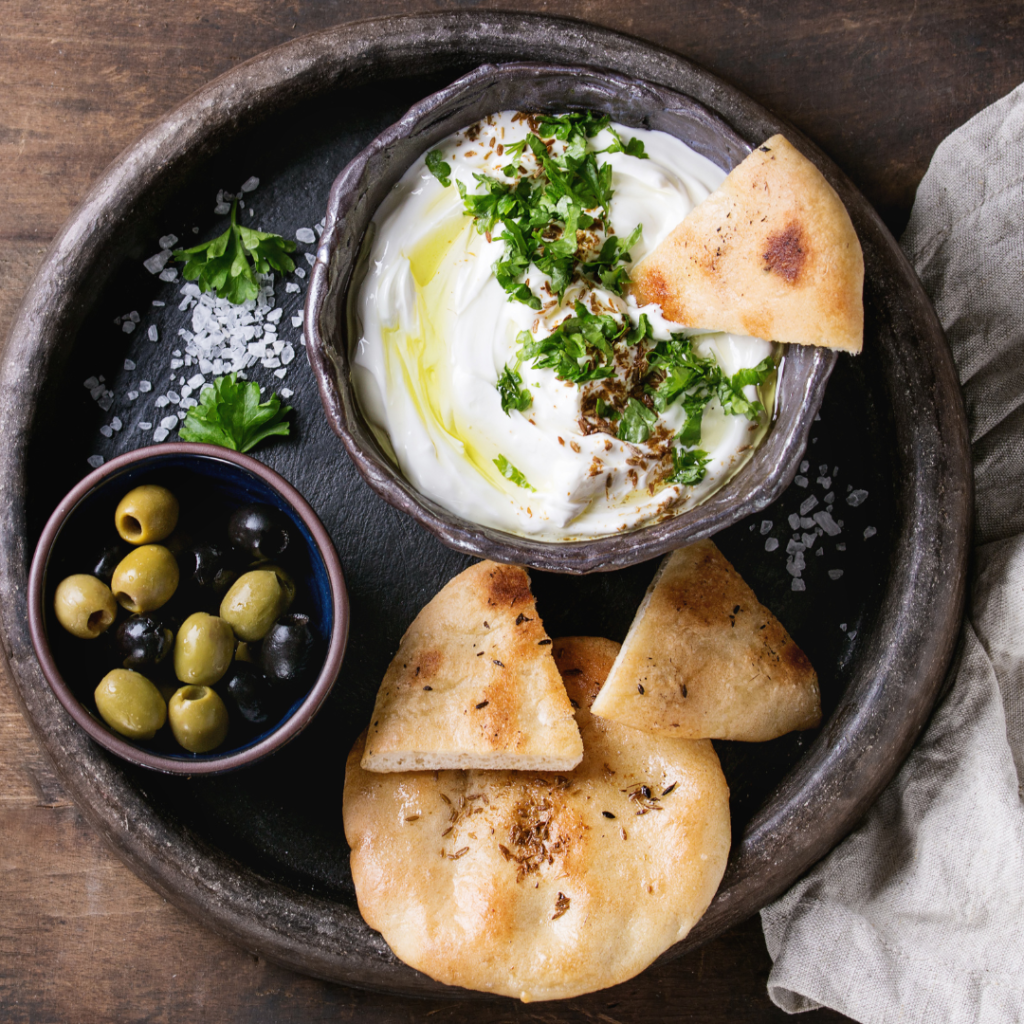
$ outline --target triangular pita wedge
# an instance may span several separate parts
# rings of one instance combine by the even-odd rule
[[[590,716],[587,709],[615,657],[619,645],[601,638],[555,640],[555,655],[574,703],[585,750],[582,763],[570,773],[456,771],[374,774],[361,769],[362,736],[349,756],[344,783],[343,816],[359,910],[368,924],[380,932],[399,958],[438,981],[530,1001],[573,997],[623,982],[642,970],[691,929],[712,900],[724,872],[730,846],[729,791],[712,743],[653,736]]]
[[[779,134],[758,147],[631,272],[631,290],[639,304],[659,303],[666,318],[684,326],[723,331],[787,343],[832,347],[860,353],[863,340],[863,253],[845,206],[817,168]]]
[[[361,767],[380,772],[454,768],[504,768],[524,770],[567,770],[578,764],[584,752],[570,704],[551,653],[551,643],[538,616],[527,573],[522,567],[483,561],[457,575],[422,609],[407,631],[378,691]]]
[[[592,708],[594,714],[650,732],[690,738],[767,741],[790,731],[818,726],[821,715],[818,681],[810,662],[774,615],[758,602],[751,589],[710,540],[703,540],[666,556],[632,624],[607,681]]]

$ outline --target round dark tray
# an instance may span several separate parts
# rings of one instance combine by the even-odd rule
[[[25,300],[6,351],[0,400],[0,496],[5,521],[0,556],[4,649],[30,721],[78,806],[130,867],[167,897],[241,945],[296,969],[335,981],[405,993],[456,994],[399,963],[358,915],[340,818],[344,754],[369,715],[377,685],[406,625],[442,584],[468,563],[375,496],[352,467],[322,414],[312,373],[297,361],[288,379],[297,411],[294,437],[256,452],[305,495],[336,542],[352,601],[351,637],[341,676],[322,712],[299,741],[254,768],[215,779],[164,778],[109,756],[77,728],[48,689],[32,651],[25,619],[26,574],[35,540],[58,499],[87,471],[86,457],[141,446],[149,435],[126,429],[107,440],[97,430],[106,420],[80,382],[102,372],[120,396],[127,354],[152,381],[165,380],[169,341],[186,319],[173,303],[178,286],[162,284],[139,267],[161,234],[201,225],[203,239],[213,235],[212,193],[256,173],[261,223],[287,236],[322,219],[330,185],[341,166],[414,102],[483,62],[525,60],[584,63],[653,82],[697,100],[752,144],[782,130],[822,168],[849,208],[865,252],[866,354],[839,360],[808,448],[809,461],[839,468],[837,494],[849,483],[870,493],[857,509],[838,501],[848,552],[809,560],[806,593],[792,592],[785,566],[786,520],[810,493],[794,485],[773,507],[715,537],[724,551],[805,649],[820,673],[826,717],[822,730],[758,745],[716,743],[732,791],[733,849],[723,885],[703,921],[665,957],[677,956],[747,916],[779,894],[851,829],[903,760],[930,711],[953,651],[964,600],[971,485],[965,418],[953,366],[933,311],[895,242],[859,193],[814,145],[741,94],[675,55],[605,30],[542,17],[472,12],[367,22],[302,38],[238,66],[167,116],[113,164],[57,238]],[[617,572],[576,578],[534,573],[539,607],[551,635],[598,634],[621,640],[655,566],[648,563]],[[155,345],[111,327],[113,318],[158,296],[169,304],[151,317],[165,341]],[[768,554],[758,526],[764,519],[783,548]],[[302,299],[277,289],[287,319]],[[841,562],[843,577],[832,581],[826,571]]]

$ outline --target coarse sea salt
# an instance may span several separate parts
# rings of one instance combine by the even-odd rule
[[[95,454],[88,457],[86,461],[92,468],[97,469],[104,464],[104,456],[97,454]]]
[[[303,227],[296,230],[295,235],[296,241],[306,244],[313,244],[316,240],[316,236],[312,229]]]

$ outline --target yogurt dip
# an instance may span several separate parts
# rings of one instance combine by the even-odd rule
[[[517,149],[538,121],[505,111],[455,134],[411,166],[376,213],[364,246],[365,276],[353,297],[356,328],[351,377],[363,412],[383,447],[416,489],[445,508],[475,523],[542,540],[563,541],[614,534],[686,510],[706,499],[741,467],[766,431],[774,392],[773,343],[759,339],[695,330],[665,321],[657,304],[643,307],[617,293],[616,280],[602,281],[599,255],[608,236],[632,241],[628,251],[634,263],[659,244],[688,212],[724,181],[725,172],[669,134],[611,125],[587,140],[587,149],[610,168],[611,197],[603,211],[591,207],[575,237],[591,272],[576,274],[560,296],[556,271],[545,275],[533,263],[513,281],[500,282],[494,266],[509,255],[500,218],[485,234],[465,209],[465,196],[487,195],[491,180],[510,186],[542,180],[542,150]],[[743,369],[758,367],[757,382],[706,395],[694,436],[685,401],[692,388],[661,409],[655,345],[681,333],[683,346],[726,382]],[[612,333],[616,322],[641,340],[630,344],[625,334],[602,351],[590,349],[573,364],[536,366],[544,358],[524,356],[524,346],[574,333],[578,344],[601,323]],[[581,382],[565,379],[577,365],[596,378]],[[566,142],[548,138],[548,154],[565,154]]]

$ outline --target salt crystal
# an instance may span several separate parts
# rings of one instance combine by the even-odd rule
[[[274,371],[274,376],[279,379],[283,379],[287,373],[287,368],[282,368]]]
[[[306,275],[306,271],[301,267],[296,267],[294,271],[295,275],[300,278],[304,278]]]
[[[155,275],[159,273],[163,270],[172,254],[170,247],[164,247],[161,251],[145,260],[143,264],[146,270]]]
[[[835,498],[834,492],[829,491],[824,497],[823,501],[826,505],[830,505],[834,502]]]
[[[291,398],[294,392],[289,388],[283,388],[280,392],[281,397],[285,399]]]
[[[791,555],[803,552],[805,549],[805,545],[796,539],[790,539],[787,545],[786,552]]]
[[[841,631],[846,632],[848,627],[846,623],[841,623],[839,627]]]
[[[830,579],[835,580],[840,579],[843,575],[844,570],[838,569],[833,569],[828,571],[828,575]]]
[[[104,464],[104,457],[101,455],[95,454],[88,457],[86,461],[92,468],[97,469]]]
[[[161,237],[158,241],[159,246],[163,249],[173,249],[173,248],[179,240],[177,236],[172,233]]]
[[[853,630],[848,633],[848,636],[850,640],[854,640],[855,639],[857,635],[857,630]]]
[[[131,321],[137,324],[140,322],[141,318],[139,312],[133,310],[128,316]]]
[[[174,429],[177,423],[177,415],[170,415],[163,418],[160,422],[161,427],[167,430]]]
[[[180,396],[182,400],[188,398],[191,394],[193,389],[186,384],[181,387],[181,392]]]
[[[179,386],[184,386],[185,384],[185,380],[184,376],[180,376],[178,382]]]
[[[307,252],[303,254],[308,264],[312,267],[315,263],[315,257],[313,253]]]
[[[205,382],[204,377],[200,374],[196,374],[188,379],[187,384],[193,390],[202,386]]]
[[[222,202],[216,205],[213,212],[217,215],[225,215],[231,212],[231,204]],[[162,440],[162,438],[154,438],[158,440]]]
[[[281,351],[281,359],[282,365],[288,366],[295,358],[295,351],[293,346],[286,343]]]
[[[136,363],[132,360],[129,357],[124,360],[123,368],[127,371],[133,371],[136,367]]]
[[[791,582],[791,590],[801,592],[806,590],[806,584],[802,579],[794,578]]]
[[[820,511],[814,514],[813,519],[824,532],[830,536],[838,536],[841,532],[841,528],[827,511]]]
[[[110,425],[112,429],[116,432],[122,429],[123,424],[120,418],[115,416],[112,420]]]
[[[833,467],[832,475],[833,477],[837,477],[839,472],[839,470],[838,466],[834,466],[836,467]]]
[[[819,472],[822,476],[826,475],[828,471],[828,464],[821,464],[818,468]]]
[[[174,357],[181,357],[182,353],[180,349],[173,349],[171,355]]]
[[[795,531],[800,528],[800,517],[794,513],[788,517],[788,522],[791,529]]]
[[[851,487],[853,486],[848,484],[846,489],[848,494],[853,488]]]
[[[169,429],[159,425],[153,432],[153,440],[156,442],[163,442],[169,434]]]
[[[158,339],[158,329],[156,325],[151,325],[148,329],[147,335],[149,340],[152,342],[156,342]]]
[[[149,393],[152,389],[152,385],[150,381],[146,380],[139,381],[138,390],[143,393]]]
[[[134,332],[136,325],[133,321],[127,320],[122,323],[122,331],[129,334]]]
[[[752,523],[749,526],[749,531],[752,532],[756,529],[756,524]]]
[[[193,407],[197,406],[198,402],[192,398],[184,398],[181,404],[181,408],[186,410]],[[180,411],[178,415],[181,415]]]
[[[808,517],[802,517],[799,521],[800,527],[804,530],[808,530],[814,528],[814,520]]]
[[[809,469],[810,465],[809,461],[805,460],[800,463],[799,470],[802,473],[806,473]]]
[[[198,226],[194,226],[191,230],[193,234],[198,234],[199,232],[199,228]]]
[[[760,525],[760,531],[761,535],[767,535],[771,530],[773,526],[773,522],[769,520],[763,520]]]
[[[166,303],[161,300],[154,300],[150,303],[152,307],[161,308],[165,307]]]
[[[869,539],[875,535],[876,535],[877,531],[873,526],[868,526],[864,531],[863,536],[865,540]]]
[[[777,538],[769,538],[765,543],[765,551],[770,552],[777,550],[779,546],[779,542]]]
[[[324,230],[324,221],[314,226],[317,237],[321,236]]]
[[[137,425],[137,429],[141,431],[149,431],[152,427],[152,423],[145,421],[140,421]]]
[[[830,477],[826,476],[820,476],[816,479],[816,483],[822,487],[826,490],[830,488],[832,482]]]
[[[131,390],[127,392],[127,397],[129,401],[135,401],[139,396],[139,392],[135,390]]]
[[[165,268],[159,275],[159,280],[166,282],[173,282],[177,280],[178,276],[178,271],[174,268]]]
[[[251,219],[254,215],[254,210],[251,206],[248,211],[248,214]]]
[[[108,391],[96,402],[103,411],[109,411],[113,403],[113,392]]]
[[[845,552],[847,548],[846,542],[841,542],[836,544],[836,550],[841,552]]]
[[[277,307],[266,315],[265,319],[268,324],[276,324],[280,321],[284,311],[282,307]]]
[[[802,538],[803,542],[808,550],[812,549],[817,539],[817,533],[803,533]]]
[[[285,291],[288,293],[298,293],[302,290],[299,285],[293,282],[287,282],[285,286]]]
[[[852,507],[860,506],[868,497],[868,491],[861,489],[853,491],[847,495],[846,502]]]
[[[167,392],[166,396],[168,400],[171,404],[179,404],[181,397],[178,393],[172,390]]]
[[[268,368],[272,369],[281,366],[281,361],[275,357],[267,357],[262,360],[261,364],[264,368]]]
[[[295,237],[298,242],[309,244],[313,244],[316,240],[316,236],[311,229],[304,227],[299,229],[295,233]]]
[[[157,408],[162,408],[166,407],[169,403],[169,398],[165,395],[160,395],[156,400],[155,404]]]
[[[170,363],[170,368],[173,370],[181,368],[184,364],[183,360],[179,358],[175,359],[172,359]]]
[[[94,376],[91,376],[84,381],[84,387],[91,390],[91,389],[96,387],[99,383],[98,379]]]
[[[241,191],[244,193],[253,192],[259,185],[260,181],[259,177],[251,176],[241,185]]]
[[[803,476],[795,476],[794,483],[798,486],[802,488],[808,488],[808,479]]]
[[[178,420],[183,420],[187,417],[187,413],[185,409],[179,409],[176,415]]]
[[[810,511],[818,505],[818,499],[814,495],[810,496],[802,502],[799,508],[800,514],[802,516],[807,516]]]
[[[113,429],[108,425],[101,425],[99,429],[102,435],[107,438],[111,438],[113,435]]]
[[[825,553],[823,547],[819,547],[815,552],[816,556],[821,556]]]

